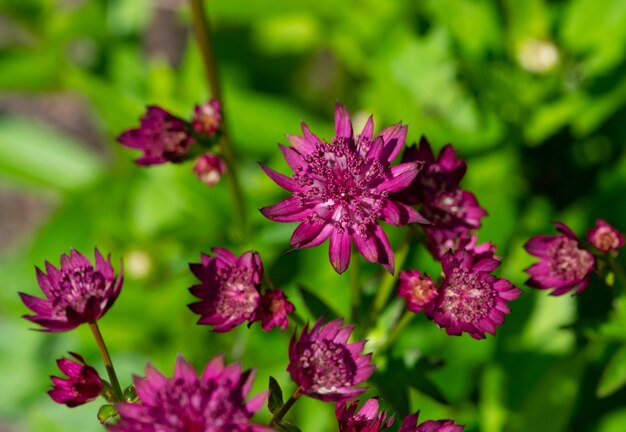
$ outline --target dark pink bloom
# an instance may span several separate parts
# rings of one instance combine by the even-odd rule
[[[470,230],[480,228],[481,224],[481,219],[487,215],[486,211],[480,207],[474,195],[470,192],[464,191],[459,188],[449,192],[443,192],[433,196],[423,203],[422,213],[431,221],[435,229],[453,229],[460,227]]]
[[[83,358],[78,354],[70,352],[68,353],[78,361],[65,358],[57,359],[58,368],[69,378],[65,379],[54,376],[50,376],[54,387],[47,392],[55,402],[72,407],[78,406],[95,399],[100,393],[103,387],[103,383],[96,370],[92,367],[86,364]]]
[[[441,261],[445,277],[439,289],[435,301],[427,304],[424,310],[425,314],[441,327],[445,328],[447,333],[451,335],[459,335],[465,332],[474,338],[481,339],[485,337],[485,333],[495,334],[495,329],[504,322],[504,316],[510,312],[506,302],[516,299],[522,292],[505,279],[498,278],[490,274],[501,263],[489,252],[477,253],[472,250],[463,249],[454,253],[448,252],[442,256]]]
[[[361,134],[354,136],[350,116],[342,105],[337,104],[335,108],[335,136],[331,143],[323,142],[309,130],[306,124],[302,123],[303,137],[293,135],[287,136],[293,147],[279,146],[288,164],[295,173],[290,178],[261,165],[266,174],[280,186],[292,193],[292,197],[260,210],[267,218],[280,222],[301,222],[291,237],[291,246],[296,249],[316,246],[330,238],[329,254],[331,263],[338,273],[343,273],[349,265],[352,242],[368,261],[382,264],[390,273],[394,272],[394,256],[387,237],[377,219],[399,226],[414,222],[428,223],[415,209],[389,198],[389,194],[402,190],[412,182],[421,167],[419,163],[409,162],[390,167],[389,165],[401,150],[405,140],[407,128],[399,124],[387,128],[373,138],[373,119],[369,118]]]
[[[195,313],[201,315],[198,324],[212,325],[215,332],[225,332],[246,321],[251,319],[259,304],[260,297],[258,289],[262,277],[263,267],[260,255],[256,252],[250,251],[246,252],[238,258],[231,252],[223,248],[212,248],[213,256],[201,254],[201,263],[190,263],[190,269],[201,282],[191,287],[189,292],[202,300],[188,306]]]
[[[365,392],[367,388],[360,388],[354,387],[370,377],[376,367],[371,362],[371,354],[361,355],[366,341],[362,340],[354,343],[347,343],[354,327],[342,326],[342,320],[338,319],[331,321],[324,325],[321,317],[314,325],[309,332],[308,325],[303,330],[298,340],[295,334],[291,341],[289,351],[290,362],[288,367],[288,371],[302,393],[319,400],[326,401],[347,401],[355,398]]]
[[[338,402],[336,405],[336,414],[339,426],[339,432],[377,432],[386,430],[394,423],[394,415],[387,419],[387,413],[383,411],[379,412],[379,401],[375,397],[366,401],[357,413],[358,400],[349,404],[345,402]]]
[[[419,411],[416,413],[405,417],[401,425],[399,432],[462,432],[465,426],[455,424],[453,420],[437,420],[439,421],[428,420],[418,425],[417,424],[419,415]]]
[[[208,153],[199,157],[196,161],[193,169],[199,180],[200,180],[208,186],[211,187],[218,183],[227,169],[225,162],[219,157],[213,154]]]
[[[192,126],[195,131],[210,136],[216,135],[221,128],[222,124],[222,108],[218,100],[214,98],[203,104],[195,106],[194,115],[192,122]]]
[[[150,365],[147,366],[145,378],[134,377],[134,382],[139,400],[137,403],[119,403],[115,406],[121,418],[116,424],[106,426],[109,431],[122,432],[184,431],[189,432],[269,432],[273,430],[267,426],[251,424],[249,418],[262,407],[267,395],[262,393],[245,402],[253,383],[254,373],[251,369],[243,373],[239,364],[225,365],[222,356],[218,356],[208,363],[202,375],[198,376],[194,368],[180,355],[176,362],[173,378],[166,377]]]
[[[135,162],[140,165],[152,165],[170,162],[179,162],[185,159],[190,147],[195,141],[190,132],[190,124],[157,106],[148,106],[145,114],[140,121],[140,127],[123,132],[117,139],[122,145],[143,151],[143,155]]]
[[[595,269],[595,258],[591,253],[578,247],[579,241],[575,234],[564,224],[558,222],[554,224],[561,234],[553,236],[545,235],[539,235],[531,238],[524,246],[528,253],[542,259],[525,270],[531,277],[525,284],[540,289],[554,289],[550,295],[561,295],[574,290],[576,295],[581,292],[588,286],[590,274]]]
[[[260,321],[263,330],[268,331],[277,326],[284,330],[288,327],[289,322],[287,316],[288,314],[293,312],[294,308],[293,303],[289,302],[283,291],[278,289],[266,290],[261,296],[259,305],[252,317],[251,322]]]
[[[39,286],[47,298],[43,299],[19,292],[19,295],[26,306],[36,314],[23,317],[42,326],[44,331],[53,332],[60,332],[73,329],[83,323],[94,322],[101,318],[113,304],[118,296],[122,287],[123,279],[122,271],[117,278],[109,258],[105,260],[97,249],[95,249],[95,269],[91,262],[77,251],[72,249],[69,256],[65,254],[61,255],[60,270],[45,261],[46,274],[36,267],[37,278]]]
[[[400,271],[399,278],[398,296],[406,298],[408,309],[416,313],[420,311],[437,296],[437,288],[429,276],[422,276],[420,272],[416,270]]]
[[[409,187],[400,192],[401,201],[412,205],[430,201],[436,196],[442,193],[452,192],[458,189],[461,180],[466,173],[467,167],[465,161],[459,158],[453,147],[449,144],[443,147],[436,159],[430,144],[426,138],[422,136],[419,147],[414,146],[407,147],[401,159],[405,162],[417,162],[423,164],[423,168],[416,177]]]
[[[587,234],[588,241],[598,250],[604,253],[608,253],[615,252],[623,246],[625,241],[624,235],[617,230],[603,219],[598,219],[594,228],[590,229]]]

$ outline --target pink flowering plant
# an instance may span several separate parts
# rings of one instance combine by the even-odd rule
[[[621,31],[607,52],[592,35],[583,1],[534,5],[532,13],[512,1],[500,6],[466,0],[419,3],[373,0],[358,5],[291,2],[287,11],[281,2],[155,2],[138,12],[123,2],[61,2],[53,7],[36,1],[0,14],[9,31],[0,32],[1,87],[22,74],[30,79],[28,91],[47,86],[76,98],[74,109],[47,101],[37,110],[12,95],[0,97],[0,177],[21,179],[18,188],[37,202],[14,200],[14,191],[0,186],[0,224],[8,208],[16,225],[0,225],[0,267],[6,287],[0,314],[2,393],[0,400],[0,430],[151,432],[545,432],[622,430],[626,382],[626,289],[624,179],[621,118],[619,42],[626,39],[618,10],[595,2],[593,16],[608,33]],[[72,128],[100,137],[79,150],[56,135],[65,133],[9,119],[23,103],[27,114],[54,119],[70,111]],[[14,232],[24,222],[38,229],[14,241]],[[543,24],[537,34],[525,34],[528,16]],[[40,57],[27,67],[19,60],[31,48]],[[39,77],[44,65],[54,65],[60,76]],[[49,14],[56,18],[50,22],[21,23]],[[571,17],[554,23],[562,8]],[[14,38],[20,49],[4,51]]]

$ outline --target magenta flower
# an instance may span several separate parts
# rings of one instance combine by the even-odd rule
[[[216,185],[221,179],[222,175],[226,172],[227,168],[225,162],[219,157],[213,154],[207,153],[200,156],[196,161],[193,169],[198,179],[210,187]]]
[[[387,419],[387,413],[383,411],[379,412],[379,402],[377,398],[373,398],[366,401],[358,412],[356,412],[358,401],[348,404],[345,402],[338,402],[336,405],[336,414],[339,426],[339,432],[377,432],[386,430],[394,423],[394,415]]]
[[[455,424],[453,420],[437,420],[439,421],[428,420],[418,425],[417,424],[419,415],[419,411],[416,413],[405,417],[401,425],[399,432],[462,432],[465,426]]]
[[[188,123],[157,106],[148,106],[145,114],[140,121],[140,127],[123,132],[117,139],[122,145],[143,151],[143,155],[136,160],[137,164],[146,166],[171,162],[179,162],[185,159],[190,147],[196,141],[191,134],[190,127]]]
[[[302,123],[303,137],[293,135],[287,136],[293,147],[279,146],[294,174],[291,178],[276,172],[266,166],[260,165],[267,175],[280,186],[292,193],[291,197],[274,205],[262,208],[261,212],[269,219],[280,222],[301,222],[291,237],[291,246],[296,249],[316,246],[330,238],[329,256],[331,263],[338,273],[343,273],[349,265],[352,242],[368,261],[380,264],[390,272],[394,272],[394,256],[387,237],[377,219],[399,226],[414,222],[428,223],[416,210],[389,197],[390,193],[398,192],[408,186],[419,172],[420,164],[413,162],[403,163],[392,167],[388,166],[401,150],[405,140],[407,128],[399,124],[387,128],[372,139],[373,121],[370,117],[360,135],[354,136],[349,114],[341,104],[335,106],[335,136],[330,143],[323,142],[309,130],[306,124]]]
[[[375,369],[375,365],[371,364],[371,353],[366,355],[361,354],[366,341],[364,340],[348,344],[348,340],[354,327],[342,326],[342,319],[333,320],[324,325],[322,317],[314,325],[309,332],[307,325],[303,330],[298,340],[294,334],[290,344],[289,351],[290,361],[288,371],[301,392],[313,398],[325,401],[345,401],[353,399],[364,393],[367,389],[354,387],[369,378]]]
[[[278,289],[268,290],[260,297],[260,302],[251,319],[251,323],[257,321],[261,321],[262,330],[268,331],[277,326],[284,330],[288,327],[289,322],[287,316],[288,314],[293,312],[294,308],[293,303],[289,302],[283,291]]]
[[[173,378],[166,377],[151,366],[147,365],[145,378],[134,377],[134,382],[139,400],[137,403],[119,403],[115,406],[121,418],[116,424],[106,426],[109,431],[124,432],[178,431],[199,432],[272,432],[270,427],[250,423],[251,416],[262,407],[266,398],[266,393],[261,393],[247,402],[245,400],[251,389],[255,373],[251,369],[243,373],[239,364],[224,365],[223,356],[218,356],[208,363],[202,375],[199,378],[194,368],[180,355],[176,362]]]
[[[47,392],[53,400],[58,403],[67,405],[69,407],[75,407],[91,401],[98,397],[103,387],[103,383],[96,370],[92,367],[86,364],[82,356],[78,354],[70,352],[68,353],[78,361],[65,358],[58,359],[57,364],[59,368],[68,378],[66,379],[55,376],[50,376],[54,387]]]
[[[192,122],[192,126],[195,131],[210,136],[216,135],[221,128],[222,124],[222,107],[218,100],[214,98],[203,104],[195,106],[194,115]]]
[[[426,315],[441,327],[445,328],[447,333],[451,335],[461,335],[464,331],[477,340],[485,337],[485,333],[495,334],[495,329],[504,322],[504,316],[510,312],[506,302],[516,299],[522,292],[505,279],[498,278],[489,274],[499,266],[499,262],[490,252],[477,253],[472,250],[463,249],[453,253],[448,251],[441,259],[443,270],[445,277],[438,290],[438,294],[435,300],[426,305],[424,311]]]
[[[605,253],[610,253],[615,252],[623,246],[625,241],[624,235],[617,230],[603,219],[598,219],[596,222],[595,227],[588,231],[587,236],[588,241],[599,251]]]
[[[578,247],[578,237],[565,225],[556,221],[555,226],[561,234],[553,236],[545,235],[533,236],[524,246],[528,253],[542,259],[525,270],[531,276],[526,284],[534,288],[543,289],[554,289],[550,295],[562,295],[573,290],[578,294],[586,289],[590,275],[595,267],[595,258],[591,253]]]
[[[258,289],[262,277],[263,267],[260,255],[256,252],[250,251],[246,252],[238,258],[229,250],[222,248],[211,248],[215,257],[205,254],[201,254],[201,263],[190,263],[190,269],[201,282],[191,287],[189,292],[202,300],[187,306],[195,313],[201,315],[197,324],[212,325],[215,332],[225,332],[242,323],[252,318],[253,314],[259,305],[260,297]]]
[[[62,254],[60,269],[56,268],[46,261],[45,265],[47,274],[36,268],[37,279],[39,286],[47,298],[43,299],[19,292],[20,296],[25,305],[35,313],[35,315],[24,315],[25,318],[42,326],[42,331],[53,332],[61,332],[71,330],[84,323],[94,322],[101,318],[113,304],[118,296],[122,287],[123,279],[122,271],[117,278],[109,258],[105,260],[97,249],[95,249],[95,267],[81,254],[72,248],[70,255]]]
[[[400,271],[399,278],[398,296],[406,298],[408,309],[416,313],[420,311],[437,296],[437,288],[430,277],[425,275],[423,277],[420,272],[416,270]]]

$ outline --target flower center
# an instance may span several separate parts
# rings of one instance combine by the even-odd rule
[[[382,163],[375,159],[369,159],[356,148],[353,141],[343,138],[335,138],[332,144],[326,143],[318,144],[315,151],[303,156],[307,167],[296,167],[293,177],[305,191],[295,192],[294,196],[302,207],[314,207],[315,211],[306,222],[323,224],[331,222],[340,233],[347,228],[366,236],[366,226],[374,222],[381,215],[384,199],[388,196],[387,192],[378,190],[377,186],[385,179],[386,171]],[[366,149],[370,143],[360,139],[359,148]]]
[[[310,388],[315,391],[321,393],[333,393],[342,387],[346,387],[352,385],[353,378],[356,372],[356,365],[350,353],[344,345],[339,344],[326,340],[312,342],[310,346],[304,350],[300,358],[300,362],[304,373],[310,384]]]
[[[92,267],[86,267],[74,268],[70,270],[61,270],[60,284],[58,286],[58,290],[52,298],[52,302],[56,316],[65,316],[65,311],[68,306],[80,313],[84,313],[87,302],[92,298],[101,299],[106,297],[106,291],[109,284],[103,275]]]
[[[606,227],[601,227],[597,229],[593,236],[593,243],[599,250],[604,251],[610,251],[615,249],[619,247],[619,239],[612,230]]]
[[[440,306],[442,310],[465,322],[475,323],[485,317],[492,308],[495,307],[496,293],[492,287],[480,277],[481,275],[462,268],[454,268],[449,278],[446,279],[446,285],[443,295],[443,300]]]
[[[575,240],[562,236],[554,245],[550,251],[551,259],[549,263],[552,273],[558,275],[562,278],[569,281],[578,280],[584,278],[591,269],[594,261],[592,255],[588,252],[578,248]]]

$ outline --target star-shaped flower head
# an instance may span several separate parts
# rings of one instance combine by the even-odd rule
[[[270,427],[250,423],[251,416],[262,407],[267,395],[262,393],[245,402],[253,383],[254,373],[251,369],[243,373],[239,364],[225,365],[222,355],[211,360],[199,378],[195,370],[181,355],[176,362],[173,378],[166,377],[153,367],[148,365],[145,378],[134,377],[134,382],[139,401],[135,403],[119,403],[115,405],[120,417],[119,422],[106,426],[109,431],[124,432],[181,431],[196,432],[273,432]]]
[[[253,251],[246,252],[238,258],[229,250],[222,248],[212,248],[213,256],[201,254],[201,263],[190,263],[190,269],[201,282],[191,287],[190,292],[201,300],[195,303],[190,304],[188,308],[201,316],[197,323],[214,326],[214,332],[225,332],[246,321],[251,319],[259,304],[260,297],[258,289],[263,273],[263,267],[260,255]]]
[[[445,328],[447,333],[451,335],[461,335],[464,331],[476,339],[484,339],[486,333],[495,334],[496,327],[503,323],[505,315],[510,312],[507,302],[516,299],[522,292],[507,280],[490,275],[500,264],[488,247],[481,247],[459,250],[454,253],[448,252],[442,256],[441,261],[445,277],[438,290],[437,297],[425,306],[424,313],[441,327]]]
[[[143,155],[135,161],[139,165],[150,165],[163,164],[169,162],[182,162],[186,157],[190,146],[196,142],[191,133],[191,125],[158,106],[148,106],[146,112],[140,121],[140,127],[124,131],[117,139],[122,145],[143,151]]]
[[[525,270],[531,276],[526,284],[534,288],[543,289],[554,289],[550,294],[555,296],[562,295],[573,290],[578,294],[588,287],[590,274],[595,269],[595,258],[590,252],[579,247],[579,240],[569,227],[562,223],[556,221],[555,226],[561,234],[552,236],[546,235],[533,236],[524,246],[528,253],[542,259]]]
[[[72,249],[69,256],[65,254],[61,255],[61,264],[59,269],[45,261],[46,273],[36,267],[37,280],[46,298],[44,299],[23,293],[18,293],[25,305],[35,313],[35,315],[24,315],[25,318],[43,327],[42,331],[53,332],[61,332],[73,329],[81,324],[94,322],[101,318],[113,304],[118,296],[122,287],[123,275],[116,276],[109,257],[106,261],[97,249],[95,249],[95,266],[91,264],[89,260],[77,251]]]
[[[387,430],[394,423],[394,415],[387,419],[387,413],[383,411],[379,412],[379,402],[377,398],[373,398],[366,401],[357,413],[358,400],[349,404],[345,402],[338,402],[336,405],[336,414],[339,426],[339,432],[379,432]]]
[[[344,106],[337,104],[335,108],[335,135],[330,143],[321,140],[311,132],[306,124],[302,123],[303,136],[288,135],[292,147],[279,146],[293,173],[292,177],[285,176],[261,164],[266,174],[280,186],[292,193],[292,197],[260,210],[269,219],[280,222],[301,222],[291,237],[291,246],[296,249],[316,246],[330,238],[329,256],[331,264],[338,273],[343,273],[349,265],[352,242],[368,261],[380,264],[392,274],[394,270],[394,255],[386,235],[379,224],[378,219],[397,226],[415,222],[428,223],[416,210],[391,198],[390,194],[401,190],[408,186],[418,174],[421,164],[416,162],[408,162],[390,167],[391,163],[401,150],[406,137],[407,127],[399,124],[387,128],[373,138],[374,123],[370,116],[361,134],[354,137],[350,116]]]
[[[367,388],[359,388],[355,386],[369,378],[375,369],[375,365],[371,364],[371,354],[361,355],[365,344],[365,340],[352,343],[347,343],[354,327],[342,326],[342,320],[338,319],[331,321],[324,325],[322,317],[314,325],[309,332],[308,326],[303,329],[299,338],[294,334],[289,347],[289,354],[290,362],[287,370],[299,388],[301,393],[323,401],[347,401],[355,398],[365,392]]]

